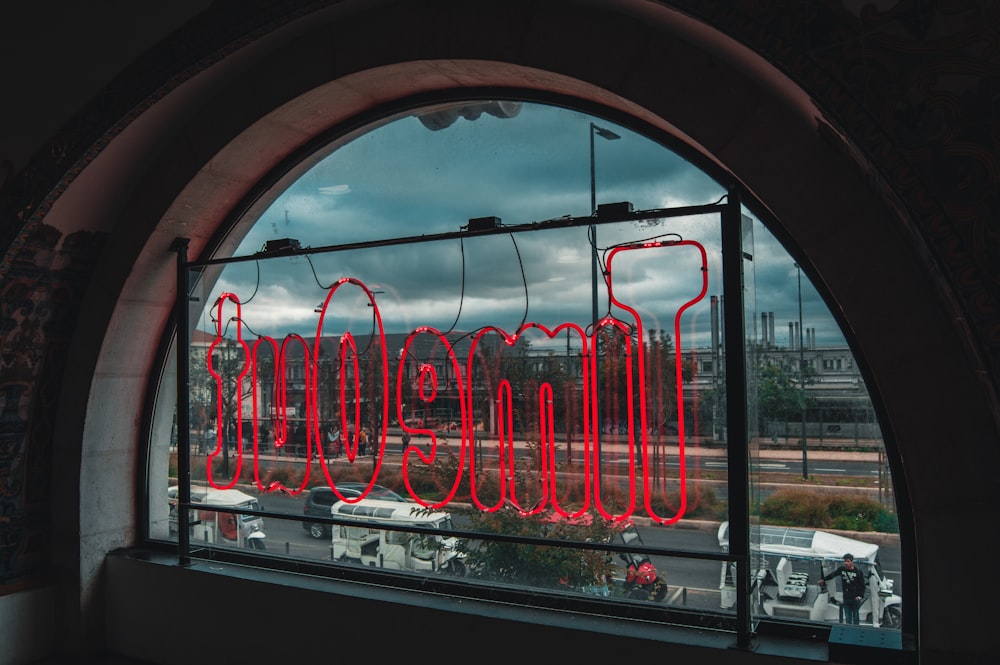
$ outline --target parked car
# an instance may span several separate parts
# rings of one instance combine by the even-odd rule
[[[311,489],[306,496],[302,512],[307,516],[327,518],[331,517],[331,508],[336,502],[341,500],[329,486],[318,486]],[[373,486],[365,498],[397,502],[407,502],[408,500],[389,488],[377,484]],[[343,498],[354,498],[359,497],[367,486],[364,482],[343,482],[335,485]],[[331,524],[303,522],[303,528],[314,538],[328,538],[332,537]]]

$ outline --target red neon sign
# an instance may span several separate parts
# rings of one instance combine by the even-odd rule
[[[422,325],[408,335],[397,366],[395,415],[405,433],[431,439],[427,452],[412,443],[403,452],[402,477],[411,496],[424,507],[438,509],[453,501],[465,473],[469,473],[471,501],[482,511],[493,512],[508,503],[528,516],[550,510],[568,519],[576,519],[594,507],[606,519],[617,523],[628,519],[636,510],[636,450],[642,463],[644,507],[649,519],[666,525],[680,521],[686,510],[686,472],[680,324],[683,313],[704,298],[708,285],[707,255],[701,243],[683,240],[619,246],[609,252],[605,274],[610,305],[622,310],[631,321],[610,314],[603,317],[589,334],[580,326],[566,322],[552,328],[534,322],[522,324],[513,334],[492,326],[479,329],[471,338],[464,366],[446,334]],[[471,453],[475,438],[473,392],[473,378],[478,348],[487,335],[495,335],[504,347],[514,347],[522,335],[533,329],[552,339],[561,334],[576,335],[581,347],[583,389],[578,396],[583,438],[582,507],[572,512],[564,506],[558,494],[552,384],[542,380],[534,395],[524,397],[536,402],[541,498],[530,506],[523,505],[517,494],[512,385],[508,377],[495,377],[490,398],[494,400],[498,435],[499,500],[484,504],[477,485],[476,456]],[[374,466],[367,489],[359,498],[342,497],[326,465],[320,417],[319,362],[324,323],[332,298],[345,283],[360,288],[368,299],[376,326],[375,345],[380,357],[382,422],[389,422],[389,363],[381,314],[372,291],[358,279],[345,277],[330,287],[322,305],[313,346],[299,335],[288,335],[280,345],[271,337],[259,337],[251,350],[243,339],[241,303],[236,295],[224,292],[215,303],[216,336],[208,350],[207,369],[215,381],[217,435],[216,446],[206,459],[208,483],[219,489],[233,488],[242,468],[242,445],[237,446],[234,478],[220,484],[212,475],[212,463],[225,445],[222,426],[225,390],[235,403],[237,441],[243,442],[242,395],[252,394],[254,480],[260,491],[300,494],[308,485],[310,463],[298,488],[289,488],[279,481],[265,482],[260,473],[260,425],[263,419],[259,410],[261,348],[268,348],[274,357],[272,423],[274,430],[272,445],[279,450],[288,442],[287,361],[289,344],[302,345],[305,383],[305,454],[310,461],[315,451],[328,484],[341,500],[360,501],[375,484],[384,460],[387,433],[383,427],[373,459]],[[621,252],[686,245],[699,250],[701,259],[700,291],[675,312],[673,322],[680,475],[679,503],[673,515],[658,515],[653,506],[654,491],[648,438],[644,327],[638,310],[615,297],[612,264]],[[437,432],[425,426],[411,426],[404,419],[402,387],[406,381],[406,365],[414,340],[423,335],[433,336],[443,347],[460,397],[461,418],[457,474],[442,500],[432,503],[419,496],[412,483],[409,460],[414,455],[422,465],[433,465],[438,454]],[[599,416],[600,390],[597,339],[601,336],[623,339],[628,461],[628,500],[624,511],[611,513],[602,494],[603,482]],[[340,334],[338,355],[339,405],[354,403],[352,420],[344,409],[339,409],[341,431],[361,431],[361,380],[356,341],[350,331]],[[222,321],[235,321],[237,349],[243,359],[236,378],[228,386],[213,364],[214,350],[225,340]],[[429,405],[437,399],[440,388],[437,368],[429,362],[417,364],[416,388],[419,401]],[[345,453],[350,464],[358,462],[359,442],[348,440]],[[223,317],[225,304],[235,305],[235,317]]]

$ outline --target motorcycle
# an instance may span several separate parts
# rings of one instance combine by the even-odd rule
[[[621,553],[619,557],[627,563],[626,576],[623,586],[627,597],[632,599],[659,602],[665,598],[668,592],[668,585],[657,572],[654,566],[648,557],[641,555]]]

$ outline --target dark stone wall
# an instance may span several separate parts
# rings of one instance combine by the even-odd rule
[[[52,464],[53,430],[60,396],[60,381],[67,362],[67,351],[79,312],[79,304],[104,241],[100,235],[79,231],[64,239],[52,228],[41,223],[24,234],[20,247],[0,283],[0,411],[0,580],[2,586],[47,570],[50,520],[49,488]]]
[[[997,391],[1000,374],[1000,143],[1000,51],[996,47],[1000,22],[1000,5],[988,2],[937,2],[918,0],[884,3],[749,1],[743,2],[685,0],[670,3],[716,27],[765,56],[813,98],[861,148],[879,173],[870,186],[879,191],[892,193],[914,222],[928,249],[944,270],[976,341],[989,357],[993,388]]]

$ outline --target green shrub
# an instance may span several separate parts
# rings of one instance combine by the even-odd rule
[[[884,508],[880,508],[873,522],[873,530],[885,533],[899,533],[899,528],[898,519],[896,514],[887,510]]]
[[[769,524],[862,531],[898,532],[898,522],[895,515],[874,500],[850,495],[826,495],[799,489],[784,489],[773,493],[764,500],[761,506],[761,519]]]
[[[690,482],[686,484],[687,494],[687,501],[683,518],[696,519],[719,520],[726,519],[728,509],[725,503],[719,501],[715,489],[709,486]],[[655,496],[651,503],[656,514],[662,517],[669,517],[676,513],[680,504],[680,491],[677,489],[667,493],[667,497]]]
[[[616,569],[611,556],[603,551],[487,540],[460,541],[459,548],[467,554],[466,561],[471,575],[486,580],[526,584],[543,588],[581,590],[604,582]],[[525,516],[508,506],[494,512],[473,511],[469,516],[471,529],[484,533],[545,538],[556,544],[562,540],[577,541],[612,542],[615,532],[611,523],[592,512],[590,525],[571,525],[562,522],[544,523],[539,516]]]
[[[761,507],[761,516],[764,521],[772,524],[794,526],[812,526],[817,527],[828,526],[829,518],[828,503],[823,496],[806,490],[791,489],[777,491],[766,498]]]
[[[302,471],[297,470],[291,463],[271,468],[262,479],[263,485],[268,486],[272,483],[279,482],[286,487],[291,488],[297,487],[301,484],[302,476]]]

